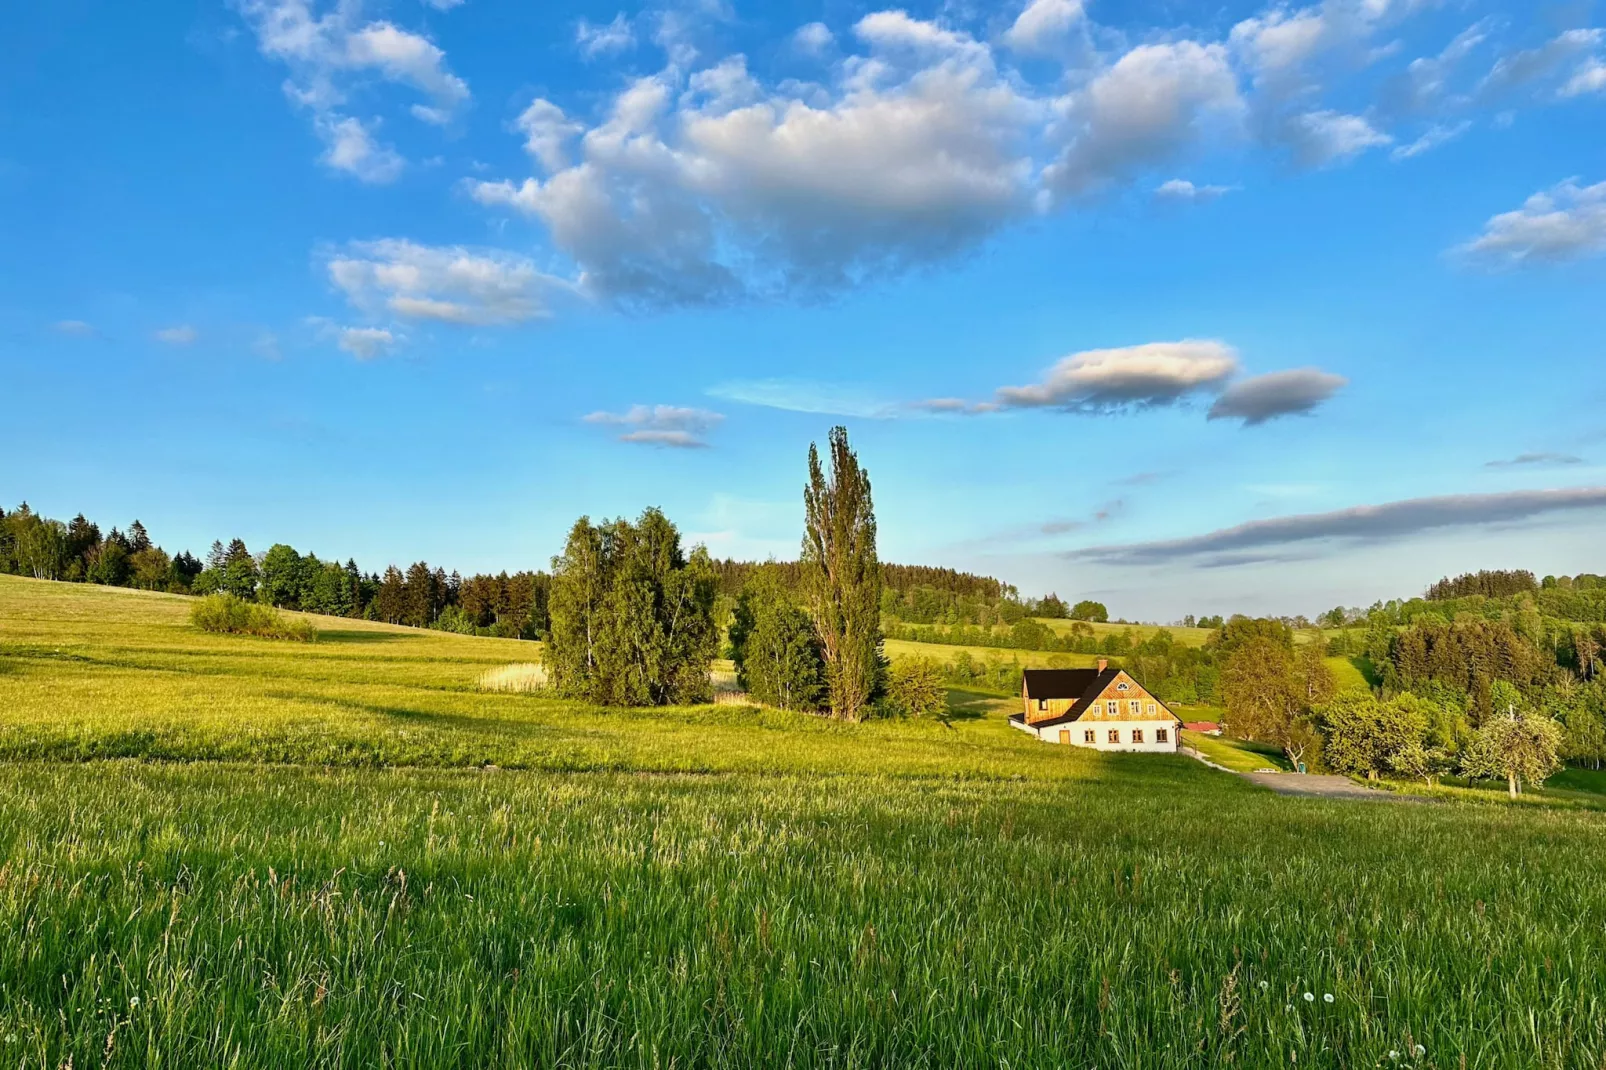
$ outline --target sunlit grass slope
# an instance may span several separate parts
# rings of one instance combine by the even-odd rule
[[[1104,756],[1036,743],[1003,722],[1011,702],[970,696],[953,721],[844,725],[728,707],[625,713],[473,688],[488,668],[530,661],[530,645],[328,621],[317,645],[199,634],[188,627],[185,600],[0,578],[0,889],[0,1066],[35,1067],[1219,1067],[1598,1067],[1606,1057],[1605,814],[1580,810],[1492,805],[1385,806],[1277,797],[1182,756]],[[102,753],[225,761],[76,760]]]

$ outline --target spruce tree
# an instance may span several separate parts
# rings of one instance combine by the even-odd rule
[[[829,433],[831,476],[824,474],[816,447],[812,443],[809,452],[809,483],[805,490],[805,531],[802,554],[810,612],[823,650],[830,707],[835,718],[858,721],[878,692],[883,672],[880,617],[881,580],[876,548],[876,526],[869,478],[848,443],[846,429],[838,426]]]

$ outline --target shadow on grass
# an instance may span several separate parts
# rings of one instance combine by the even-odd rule
[[[316,639],[320,643],[351,644],[376,643],[385,643],[415,638],[416,636],[404,633],[358,630],[324,630],[320,629]]]
[[[960,688],[947,688],[949,711],[947,720],[954,722],[983,720],[995,712],[1000,703],[1008,701],[1005,696]]]

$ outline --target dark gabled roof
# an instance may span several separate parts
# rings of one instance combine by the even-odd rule
[[[1076,702],[1066,713],[1054,718],[1027,722],[1034,728],[1054,726],[1079,720],[1102,692],[1121,674],[1122,670],[1110,666],[1101,672],[1095,669],[1049,670],[1025,670],[1023,674],[1026,699],[1077,698]],[[1170,714],[1170,710],[1161,703],[1161,708]],[[1080,690],[1071,691],[1080,683]]]
[[[1033,699],[1081,699],[1101,674],[1097,669],[1028,669],[1023,672],[1025,697]]]

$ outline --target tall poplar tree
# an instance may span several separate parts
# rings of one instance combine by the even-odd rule
[[[811,444],[809,452],[809,483],[805,490],[805,527],[802,556],[810,612],[823,650],[830,707],[834,718],[858,721],[879,689],[883,671],[880,618],[881,578],[876,549],[876,528],[869,477],[848,445],[846,428],[838,426],[829,433],[830,475],[824,473],[816,446]]]

